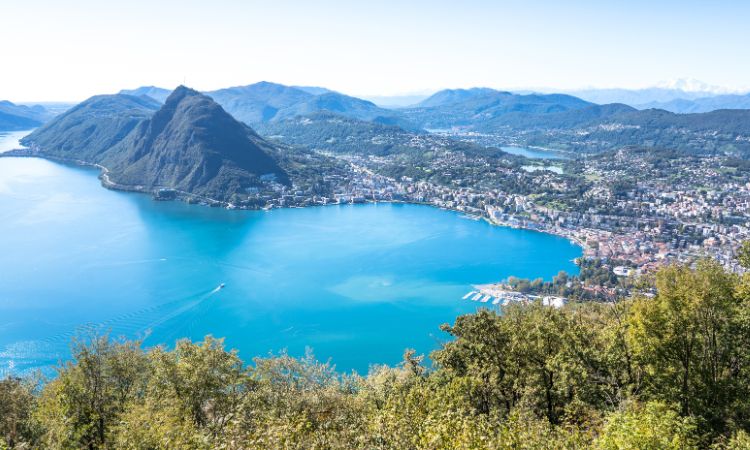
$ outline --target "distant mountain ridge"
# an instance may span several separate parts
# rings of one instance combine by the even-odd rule
[[[207,94],[222,106],[237,119],[248,124],[254,124],[273,120],[280,111],[311,99],[315,96],[300,89],[269,82],[261,82],[250,85],[233,87],[208,92]]]
[[[523,130],[550,129],[567,129],[579,127],[605,120],[618,115],[636,112],[637,110],[627,105],[621,104],[593,105],[593,104],[583,108],[559,111],[554,111],[547,113],[539,113],[511,112],[476,124],[473,128],[479,131],[496,132],[502,129]]]
[[[425,108],[437,107],[461,102],[476,98],[490,95],[501,92],[488,88],[478,88],[460,89],[447,89],[439,91],[420,102],[413,107]]]
[[[691,99],[709,95],[705,93],[691,93],[676,89],[668,88],[655,88],[633,89],[621,89],[617,88],[607,89],[596,89],[576,90],[568,91],[569,93],[592,103],[601,104],[619,103],[626,104],[633,107],[653,102],[666,102],[678,99]]]
[[[423,130],[452,130],[460,135],[481,134],[484,145],[494,146],[512,140],[529,144],[592,152],[621,145],[640,145],[750,155],[749,110],[721,110],[710,113],[680,115],[663,110],[642,110],[620,103],[599,105],[567,94],[521,94],[487,88],[450,89],[437,92],[414,107],[391,110],[378,107],[371,102],[321,88],[301,88],[264,82],[201,94],[191,90],[187,98],[196,97],[212,103],[210,110],[220,109],[224,116],[214,115],[210,129],[217,129],[232,116],[251,132],[247,138],[267,154],[274,154],[246,124],[251,123],[266,136],[280,137],[283,143],[320,150],[330,148],[358,152],[352,145],[375,154],[387,154],[399,148],[417,151],[408,144],[410,137],[424,136]],[[36,136],[36,144],[49,152],[76,147],[81,158],[99,158],[117,171],[111,178],[124,184],[135,182],[134,174],[147,173],[149,182],[139,183],[151,187],[166,185],[213,195],[225,190],[237,193],[251,185],[257,177],[271,173],[283,185],[289,178],[256,152],[255,166],[226,157],[226,169],[240,167],[240,172],[220,171],[203,178],[160,166],[159,157],[137,158],[132,156],[153,150],[162,158],[173,159],[180,147],[188,150],[190,164],[208,160],[202,152],[205,146],[192,148],[185,129],[201,130],[200,121],[189,121],[188,115],[177,115],[165,134],[149,138],[154,132],[142,129],[160,105],[149,94],[159,97],[165,91],[151,86],[129,91],[140,96],[124,95],[99,99],[96,109],[96,127],[85,116],[87,101],[53,123],[61,129]],[[223,142],[222,134],[193,134],[207,141]],[[113,152],[101,153],[113,146],[117,143],[118,155],[129,154],[125,159],[109,159]],[[231,172],[243,181],[230,186],[225,181]],[[120,111],[110,116],[105,113],[109,107]],[[228,136],[243,134],[234,129]]]
[[[323,87],[289,86],[266,82],[206,92],[237,118],[252,125],[271,120],[283,120],[300,113],[304,114],[326,110],[323,101],[310,101],[314,97],[329,94],[338,97],[339,109],[330,111],[363,120],[378,121],[386,124],[397,123],[406,128],[413,128],[415,124],[410,123],[399,113],[399,109],[442,107],[500,93],[522,95],[570,95],[590,103],[602,105],[613,104],[623,104],[639,109],[662,109],[677,113],[700,113],[723,109],[750,109],[750,94],[724,94],[709,90],[696,90],[700,88],[709,89],[705,84],[697,83],[690,84],[685,81],[656,87],[640,89],[594,89],[567,91],[563,94],[550,93],[498,91],[490,88],[445,89],[428,96],[382,97],[372,97],[368,100],[344,95]],[[171,90],[150,86],[144,86],[136,89],[123,90],[119,93],[136,96],[145,95],[163,103]],[[358,100],[371,102],[366,106],[358,106]],[[297,90],[295,96],[289,89]]]
[[[461,135],[465,133],[479,133],[487,136],[481,139],[486,143],[498,142],[509,137],[529,144],[590,152],[626,145],[656,146],[699,153],[724,153],[750,157],[750,110],[744,109],[729,110],[723,109],[691,114],[679,114],[657,109],[639,110],[622,102],[600,105],[562,94],[519,94],[482,88],[478,89],[441,91],[421,103],[433,106],[407,108],[401,110],[409,120],[427,129],[450,130]],[[743,100],[740,96],[733,96],[728,99]]]
[[[38,129],[21,141],[24,145],[39,149],[44,155],[73,160],[77,159],[92,163],[99,163],[101,155],[123,139],[142,121],[147,119],[160,108],[160,103],[148,97],[117,94],[94,96],[75,106]]]
[[[455,127],[483,127],[486,123],[499,120],[506,115],[543,115],[581,109],[592,106],[593,104],[572,96],[561,94],[532,94],[524,95],[484,88],[463,90],[446,90],[438,92],[415,107],[402,109],[401,112],[411,121],[426,129],[437,129]]]
[[[335,92],[329,89],[323,87],[309,86],[290,86],[293,88],[298,89],[313,95],[321,95],[323,94]]]
[[[239,120],[251,125],[325,111],[333,112],[347,117],[379,123],[398,125],[404,128],[415,128],[397,111],[381,108],[369,101],[349,96],[322,88],[298,88],[267,82],[261,82],[251,85],[224,89],[207,93]]]
[[[414,125],[405,120],[399,112],[390,109],[382,108],[369,101],[349,96],[321,87],[293,87],[265,81],[245,86],[238,86],[205,92],[235,118],[251,126],[275,120],[282,120],[299,115],[304,115],[324,111],[332,112],[353,118],[387,124],[394,124],[407,128],[414,128]],[[146,95],[163,102],[162,98],[166,98],[167,90],[150,86],[119,92],[131,95]]]
[[[32,129],[40,126],[53,115],[41,105],[30,106],[22,105],[17,105],[9,101],[0,101],[0,131],[15,131]]]
[[[750,94],[741,95],[733,94],[721,95],[691,99],[677,99],[666,102],[652,102],[636,106],[640,109],[661,109],[676,113],[702,113],[725,109],[750,109]]]
[[[657,109],[638,110],[612,116],[602,123],[608,123],[630,125],[650,130],[683,129],[693,132],[720,133],[743,137],[745,141],[750,141],[750,110],[719,110],[702,113],[679,114]]]
[[[125,89],[120,91],[119,94],[135,96],[146,96],[152,98],[160,103],[164,103],[172,91],[163,88],[152,86],[143,86],[138,88],[129,90]]]
[[[746,152],[746,141],[750,133],[747,120],[748,114],[741,111],[724,111],[713,114],[693,114],[682,117],[666,111],[654,110],[641,111],[627,104],[615,103],[600,105],[565,94],[521,94],[484,88],[450,89],[437,92],[414,107],[397,109],[405,119],[423,129],[453,129],[498,135],[524,133],[534,133],[537,145],[543,145],[549,138],[539,139],[545,134],[551,134],[573,144],[577,140],[585,142],[586,152],[596,145],[598,135],[601,139],[603,149],[615,145],[651,145],[688,147],[697,152],[700,146],[711,148],[704,135],[714,131],[720,133],[721,144],[714,146],[730,152]],[[353,133],[353,139],[363,148],[370,148],[379,153],[389,151],[379,143],[374,145],[367,142],[367,136],[380,142],[374,135],[380,132],[392,137],[399,134],[392,130],[368,127],[365,123],[349,121],[342,122],[344,114],[329,116],[316,114],[321,111],[334,112],[336,108],[316,107],[306,109],[295,103],[276,119],[257,126],[268,135],[283,134],[286,142],[298,144],[314,144],[316,148],[325,148],[327,138],[336,139],[330,146],[342,149],[343,132]]]
[[[181,85],[172,92],[163,105],[146,96],[137,97],[120,94],[95,97],[84,102],[25,138],[23,143],[42,156],[50,156],[102,165],[110,169],[105,175],[105,181],[116,187],[140,190],[148,192],[163,188],[186,192],[225,202],[243,198],[250,189],[264,186],[270,179],[282,184],[290,184],[289,177],[273,158],[274,147],[259,136],[250,128],[235,119],[209,97]]]
[[[678,113],[700,113],[723,109],[748,109],[748,93],[715,86],[693,79],[680,79],[661,83],[655,86],[639,89],[606,88],[602,89],[585,89],[566,91],[585,100],[599,104],[622,103],[640,109],[662,109]]]

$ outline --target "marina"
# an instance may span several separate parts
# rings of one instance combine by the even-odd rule
[[[519,292],[510,290],[507,286],[501,283],[496,284],[478,285],[472,287],[475,288],[462,297],[463,301],[470,298],[473,301],[481,303],[490,303],[496,306],[506,306],[513,303],[526,304],[539,301],[544,305],[559,308],[564,306],[569,301],[566,298],[557,296],[543,296]]]

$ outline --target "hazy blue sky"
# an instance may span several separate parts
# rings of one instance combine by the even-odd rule
[[[0,0],[0,59],[0,98],[17,101],[80,100],[91,95],[150,84],[171,88],[183,82],[202,91],[266,80],[289,84],[320,85],[355,95],[393,94],[428,91],[446,87],[488,86],[498,88],[545,87],[564,89],[584,87],[642,87],[685,76],[728,88],[750,88],[750,1],[634,0],[622,1],[500,0],[424,1],[390,0],[357,1],[273,0],[122,0]]]

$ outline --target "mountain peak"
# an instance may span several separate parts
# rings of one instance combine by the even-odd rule
[[[432,95],[418,104],[419,107],[433,107],[447,105],[461,102],[476,98],[488,96],[496,94],[500,94],[500,92],[490,88],[474,87],[475,88],[461,89],[445,89],[437,92]]]
[[[244,198],[248,189],[262,185],[262,179],[269,176],[283,184],[289,184],[289,178],[285,171],[278,166],[272,155],[276,150],[247,126],[234,118],[210,97],[185,86],[179,86],[170,95],[162,107],[149,119],[143,122],[105,158],[104,165],[110,168],[110,180],[120,184],[130,186],[137,185],[148,189],[169,188],[226,201],[235,195]]]
[[[155,86],[142,86],[134,89],[124,89],[119,92],[119,94],[130,95],[138,97],[141,96],[145,96],[153,99],[160,103],[164,103],[165,99],[173,92],[170,90]]]
[[[699,93],[722,94],[737,93],[737,91],[723,87],[709,84],[697,79],[689,78],[682,78],[659,82],[656,86],[657,88],[666,89],[677,90],[689,93]]]
[[[59,158],[97,162],[101,155],[110,149],[142,122],[150,117],[160,106],[158,102],[148,97],[123,94],[93,96],[71,108],[25,138],[25,145],[38,147],[45,155],[54,156]]]
[[[291,184],[287,173],[280,167],[275,159],[278,150],[260,137],[249,127],[235,119],[210,97],[185,86],[179,86],[169,96],[163,105],[147,97],[118,94],[94,97],[76,106],[28,137],[26,141],[45,155],[99,164],[107,168],[107,181],[114,187],[149,192],[167,188],[188,195],[195,195],[226,202],[250,201],[260,188],[276,189],[277,185],[268,185],[270,179],[287,186]]]
[[[170,95],[166,98],[165,104],[172,104],[180,102],[183,99],[190,96],[202,95],[197,91],[191,88],[187,87],[183,85],[179,85],[178,87],[174,89]]]

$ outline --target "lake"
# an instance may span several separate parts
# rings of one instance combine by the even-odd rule
[[[19,140],[29,134],[30,134],[31,130],[27,131],[15,131],[11,132],[5,131],[0,131],[0,153],[6,152],[10,150],[25,148],[19,143]]]
[[[197,340],[208,334],[226,338],[227,346],[238,349],[245,360],[284,349],[299,356],[310,346],[320,360],[330,359],[340,370],[365,372],[374,363],[398,364],[406,347],[427,353],[449,338],[437,328],[443,323],[453,322],[458,315],[475,311],[478,304],[460,299],[474,284],[497,281],[511,275],[550,279],[560,270],[578,272],[572,260],[581,255],[581,249],[562,238],[530,231],[498,227],[451,212],[427,206],[399,204],[346,205],[262,212],[218,209],[175,202],[156,202],[146,195],[111,191],[101,187],[94,170],[66,166],[35,158],[0,158],[0,374],[48,367],[67,357],[70,338],[88,327],[130,337],[146,336],[145,345],[170,344],[182,336]]]
[[[523,156],[527,158],[538,159],[570,159],[570,157],[562,153],[551,150],[513,146],[505,146],[500,149],[511,154]]]

